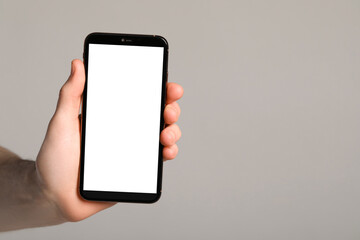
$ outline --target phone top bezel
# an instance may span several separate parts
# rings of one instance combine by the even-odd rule
[[[166,87],[168,71],[168,52],[169,46],[167,41],[164,37],[157,35],[121,34],[123,33],[105,33],[95,32],[90,34],[85,38],[84,45],[84,51],[83,55],[86,77],[83,95],[81,121],[81,144],[80,167],[79,192],[81,197],[87,200],[124,202],[151,203],[158,201],[161,195],[162,183],[163,161],[163,154],[162,156],[163,147],[159,141],[157,192],[155,193],[118,192],[100,191],[91,191],[83,189],[84,177],[85,141],[86,119],[87,96],[88,68],[88,64],[89,44],[102,44],[119,45],[164,47],[162,83],[161,109],[160,120],[160,129],[159,136],[165,125],[163,113],[164,113],[166,98]],[[122,39],[126,39],[123,42]]]

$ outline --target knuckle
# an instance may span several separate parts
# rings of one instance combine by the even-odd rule
[[[180,128],[177,124],[173,124],[173,130],[177,140],[181,137],[181,132]]]
[[[174,102],[174,108],[175,108],[178,115],[180,115],[181,111],[181,109],[178,103],[176,102]]]
[[[64,84],[59,91],[59,96],[67,95],[66,94],[68,90],[67,91],[67,87],[68,89],[67,84]]]

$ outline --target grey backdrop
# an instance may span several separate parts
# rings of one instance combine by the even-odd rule
[[[360,1],[84,1],[0,1],[0,144],[27,158],[35,159],[56,104],[59,90],[70,72],[70,60],[82,57],[83,40],[88,33],[95,31],[155,34],[165,35],[170,44],[169,80],[180,83],[185,89],[184,99],[180,101],[183,113],[179,122],[184,135],[179,144],[180,152],[176,160],[164,164],[163,195],[160,201],[153,205],[120,204],[81,222],[0,234],[0,239],[280,239],[360,239]]]

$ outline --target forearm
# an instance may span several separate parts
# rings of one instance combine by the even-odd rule
[[[23,160],[16,155],[5,149],[0,147],[0,231],[6,231],[26,228],[53,225],[63,223],[64,221],[55,204],[46,197],[38,180],[34,161]]]

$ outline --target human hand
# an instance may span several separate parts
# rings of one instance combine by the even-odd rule
[[[82,60],[73,60],[71,67],[71,73],[68,79],[61,89],[55,113],[50,121],[44,141],[37,157],[36,162],[38,181],[49,201],[53,202],[58,209],[60,216],[66,221],[79,221],[88,217],[115,204],[108,202],[97,202],[84,200],[79,194],[78,188],[79,176],[80,148],[80,124],[78,116],[85,79],[85,72]],[[180,106],[175,102],[183,96],[183,90],[181,86],[175,83],[168,83],[166,105],[164,112],[164,118],[167,125],[165,129],[161,132],[160,141],[164,146],[163,153],[164,160],[174,159],[178,152],[177,142],[181,136],[180,128],[175,124],[180,114]]]

